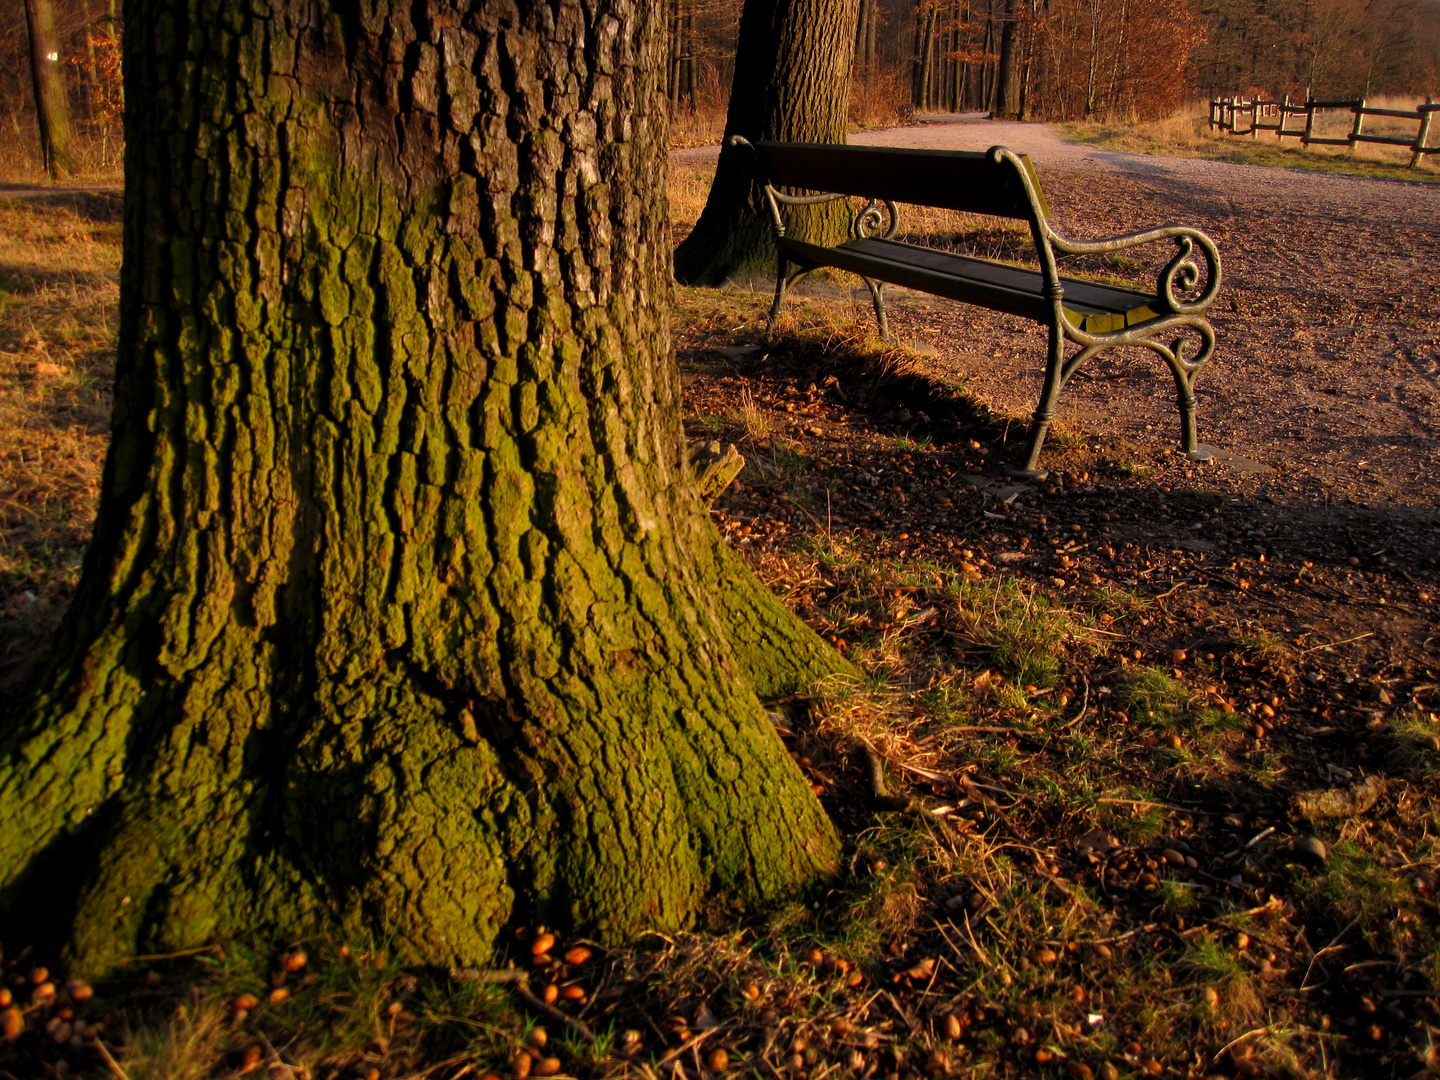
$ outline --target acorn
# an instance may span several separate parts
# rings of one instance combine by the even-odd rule
[[[525,1080],[531,1075],[533,1060],[529,1052],[521,1051],[515,1055],[512,1064],[513,1073],[517,1080]]]
[[[0,988],[0,1008],[8,1008],[13,1002],[13,996],[11,992],[8,988]]]
[[[710,1071],[718,1073],[723,1071],[729,1066],[729,1054],[722,1048],[717,1048],[708,1055],[705,1060],[705,1064]]]
[[[536,936],[531,943],[531,949],[532,955],[538,956],[542,954],[548,954],[555,944],[555,938],[553,934],[545,933]]]
[[[560,988],[560,997],[569,1000],[582,1000],[585,996],[585,991],[583,987],[571,984]]]
[[[741,995],[749,1001],[753,1002],[758,1001],[761,995],[761,991],[757,984],[753,982],[749,982],[742,986],[740,990]]]
[[[537,1049],[543,1049],[546,1045],[548,1041],[548,1031],[543,1027],[537,1025],[530,1033],[528,1037],[529,1044]]]
[[[24,1015],[18,1007],[11,1006],[0,1013],[0,1035],[7,1041],[15,1042],[25,1030]]]
[[[583,964],[591,958],[592,953],[589,948],[582,946],[576,946],[568,950],[564,955],[564,962],[572,966],[578,966]]]
[[[553,1057],[540,1058],[534,1065],[533,1075],[543,1077],[554,1076],[562,1070],[562,1064],[559,1058]]]
[[[49,973],[47,968],[43,966],[38,966],[31,969],[28,976],[29,980],[32,985],[38,985],[47,981],[49,977]]]
[[[551,983],[544,986],[541,996],[545,1004],[553,1004],[559,995],[559,989],[557,984]]]
[[[246,993],[238,996],[233,1003],[234,1008],[238,1011],[245,1011],[252,1010],[260,1004],[257,995]]]
[[[262,1049],[258,1044],[248,1047],[243,1057],[241,1069],[242,1074],[251,1072],[258,1068],[260,1064],[262,1056]]]
[[[277,987],[271,991],[268,998],[270,1005],[279,1005],[288,999],[290,993],[288,989],[284,987]]]
[[[302,950],[298,949],[287,954],[283,959],[283,965],[288,972],[297,972],[304,968],[308,961],[308,955]]]
[[[72,1001],[81,1002],[88,1000],[93,997],[94,993],[93,988],[83,981],[77,980],[73,980],[67,984],[67,991]]]

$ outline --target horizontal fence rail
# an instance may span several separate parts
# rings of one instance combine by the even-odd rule
[[[1440,153],[1440,145],[1428,145],[1433,117],[1440,107],[1430,96],[1412,111],[1371,107],[1364,98],[1352,100],[1321,100],[1307,97],[1303,102],[1292,103],[1288,96],[1280,101],[1236,97],[1210,100],[1210,129],[1258,138],[1260,131],[1274,131],[1277,138],[1296,137],[1305,145],[1344,145],[1353,148],[1362,142],[1403,147],[1413,151],[1409,167],[1416,168],[1426,155]],[[1320,137],[1315,134],[1316,115],[1329,111],[1349,111],[1355,116],[1349,135],[1342,138]],[[1416,121],[1418,128],[1414,138],[1371,134],[1364,131],[1365,119],[1374,116]],[[1302,117],[1303,123],[1289,124],[1290,117]]]

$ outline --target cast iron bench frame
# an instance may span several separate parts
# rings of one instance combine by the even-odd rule
[[[1215,334],[1205,315],[1221,284],[1221,263],[1214,241],[1195,227],[1166,226],[1093,240],[1071,240],[1049,224],[1048,207],[1030,159],[998,145],[983,153],[764,141],[753,144],[736,135],[730,145],[753,149],[779,252],[775,297],[769,316],[774,321],[790,288],[803,276],[826,266],[858,274],[870,289],[882,339],[890,340],[884,305],[886,283],[1032,319],[1048,327],[1049,351],[1042,392],[1033,418],[1025,466],[1012,473],[1037,478],[1039,456],[1061,390],[1082,364],[1104,349],[1125,345],[1144,346],[1164,358],[1175,378],[1183,449],[1193,461],[1211,457],[1197,442],[1193,380],[1214,352]],[[900,220],[897,202],[1026,221],[1030,231],[1040,271],[897,242]],[[1060,275],[1056,254],[1106,254],[1161,240],[1173,240],[1178,250],[1159,272],[1153,294]],[[867,201],[853,213],[848,241],[825,248],[787,236],[782,206],[819,204],[855,196]],[[1201,343],[1193,359],[1186,356],[1186,339],[1157,340],[1172,331],[1197,333]],[[1077,344],[1081,350],[1066,360],[1066,342]],[[818,193],[790,195],[781,188]]]

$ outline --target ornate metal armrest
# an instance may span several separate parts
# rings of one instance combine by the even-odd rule
[[[1155,289],[1163,304],[1173,313],[1197,315],[1206,311],[1213,301],[1221,282],[1221,261],[1215,244],[1207,235],[1197,229],[1181,226],[1160,227],[1112,237],[1089,240],[1074,240],[1061,236],[1046,222],[1041,223],[1048,240],[1055,249],[1067,254],[1108,254],[1131,247],[1168,239],[1175,240],[1177,252],[1159,272]],[[1205,287],[1200,289],[1201,267],[1195,256],[1197,247],[1204,262]],[[1187,300],[1184,294],[1193,294]]]
[[[891,239],[899,228],[899,211],[893,201],[871,199],[865,206],[853,214],[849,231],[852,238],[859,239],[873,236],[884,224],[884,216],[879,208],[883,205],[888,211],[889,225],[879,237]],[[777,237],[785,236],[785,226],[780,206],[799,205],[816,205],[851,198],[842,193],[822,193],[804,196],[786,194],[767,182],[761,186]],[[730,137],[729,145],[739,148],[754,149],[750,142],[739,135]]]

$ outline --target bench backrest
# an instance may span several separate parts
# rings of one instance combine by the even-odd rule
[[[1026,220],[1049,213],[1029,156],[1020,157],[1040,202],[1034,209],[1012,164],[992,161],[986,152],[946,151],[824,144],[759,141],[753,144],[760,160],[762,174],[772,185],[880,199],[979,214]]]

